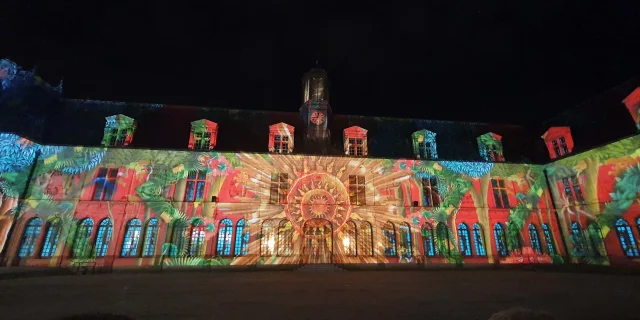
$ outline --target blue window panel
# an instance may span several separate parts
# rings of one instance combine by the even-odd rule
[[[157,238],[158,232],[158,218],[151,218],[148,222],[146,227],[143,253],[143,257],[150,257],[154,256],[155,252]]]
[[[553,237],[549,228],[548,224],[543,224],[542,226],[546,244],[550,255],[555,255],[556,253],[553,240]]]
[[[478,223],[474,223],[473,228],[474,244],[476,252],[476,255],[481,256],[486,256],[486,251],[484,243],[483,233]]]
[[[427,256],[432,257],[436,256],[436,249],[433,229],[432,225],[427,223],[423,226],[422,231],[423,243],[424,255]]]
[[[26,226],[24,230],[19,249],[18,254],[19,258],[25,258],[33,256],[38,239],[41,231],[42,225],[42,220],[38,218],[33,218],[27,222]]]
[[[506,256],[508,255],[508,251],[506,243],[505,235],[503,226],[499,223],[497,223],[494,227],[494,235],[498,252],[500,256]]]
[[[623,219],[621,218],[616,221],[616,231],[618,238],[619,242],[624,253],[628,257],[636,257],[640,256],[632,230],[628,223]]]
[[[195,198],[195,182],[193,181],[188,181],[187,183],[186,192],[186,196],[185,201],[193,201]]]
[[[174,222],[173,230],[172,231],[171,244],[168,254],[169,257],[177,257],[182,255],[185,253],[186,245],[186,234],[187,226],[186,222],[182,220],[177,220],[179,221]]]
[[[203,226],[194,226],[192,229],[190,241],[189,251],[189,255],[193,257],[198,257],[203,256],[204,243],[205,237],[205,231]]]
[[[383,229],[383,236],[385,240],[385,246],[384,250],[385,252],[385,256],[389,257],[393,256],[397,256],[397,250],[396,237],[395,228],[392,222],[387,222]]]
[[[51,220],[47,225],[47,229],[44,242],[41,251],[40,258],[50,258],[54,256],[56,251],[60,233],[61,229],[61,223],[59,219]]]
[[[94,244],[95,252],[95,257],[106,257],[107,251],[112,235],[113,229],[113,225],[110,219],[107,218],[102,220],[99,225],[97,233],[95,240],[95,246]]]
[[[574,244],[574,248],[577,253],[581,255],[587,254],[585,249],[586,245],[585,237],[580,226],[577,222],[573,222],[571,226],[572,233],[572,237]]]
[[[229,218],[225,218],[220,222],[219,226],[219,230],[218,234],[216,251],[218,256],[227,256],[231,255],[231,251],[232,237],[233,227],[232,222]]]
[[[88,258],[90,254],[90,239],[93,229],[94,224],[93,220],[89,218],[85,218],[79,222],[75,235],[73,250],[73,254],[74,258]]]
[[[532,247],[534,251],[540,254],[542,254],[542,248],[537,228],[534,224],[529,224],[528,228],[530,241]]]
[[[472,252],[470,244],[469,233],[468,227],[465,223],[461,223],[458,227],[458,236],[459,240],[460,252],[463,256],[471,256]]]
[[[140,239],[142,231],[142,222],[138,219],[135,218],[130,220],[127,224],[126,229],[125,236],[123,240],[123,244],[121,250],[121,257],[133,257],[137,256],[139,244]]]
[[[439,223],[436,227],[436,241],[437,239],[436,253],[439,255],[444,255],[445,253],[450,254],[450,248],[449,229],[445,223]]]
[[[407,223],[403,223],[399,225],[400,237],[400,242],[401,240],[400,246],[403,250],[403,256],[407,257],[408,258],[412,257],[412,245],[411,238],[410,227]]]
[[[239,256],[247,254],[249,235],[249,231],[245,230],[245,219],[240,219],[236,225],[236,234],[234,251],[234,255]],[[218,238],[218,247],[220,244],[220,238]]]

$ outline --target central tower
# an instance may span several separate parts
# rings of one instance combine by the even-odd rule
[[[328,123],[331,112],[329,101],[329,81],[325,70],[318,68],[313,68],[302,76],[302,91],[303,100],[300,112],[305,124],[306,129],[305,138],[305,149],[309,152],[323,154],[327,154],[329,150],[330,132],[328,128]]]

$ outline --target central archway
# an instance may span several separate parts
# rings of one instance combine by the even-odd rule
[[[305,221],[303,227],[303,247],[302,262],[306,264],[323,264],[332,263],[333,241],[333,227],[330,221],[323,219],[317,218]]]

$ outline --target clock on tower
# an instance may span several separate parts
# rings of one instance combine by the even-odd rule
[[[329,83],[326,71],[318,68],[313,68],[302,77],[303,100],[303,104],[300,110],[301,115],[304,120],[306,131],[305,139],[310,143],[305,143],[305,149],[310,152],[320,153],[324,154],[328,151],[329,137],[330,133],[328,127],[329,116],[331,111],[328,101],[329,95]]]

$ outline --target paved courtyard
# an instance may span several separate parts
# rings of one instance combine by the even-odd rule
[[[76,276],[55,276],[0,280],[0,319],[55,319],[80,313],[97,312],[122,314],[137,319],[400,319],[487,319],[495,312],[514,307],[523,307],[546,311],[561,319],[640,319],[640,276],[556,273],[551,272],[475,270],[438,270],[434,271],[298,272],[288,271],[238,272],[196,272],[134,273]]]

